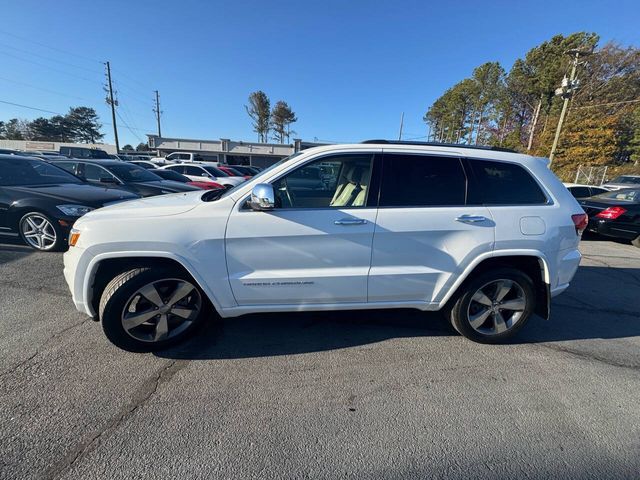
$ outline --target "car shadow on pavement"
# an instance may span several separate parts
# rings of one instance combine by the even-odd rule
[[[297,354],[331,350],[371,344],[394,338],[415,337],[432,337],[458,335],[440,313],[401,309],[383,310],[285,313],[255,314],[225,319],[216,319],[206,323],[194,338],[174,348],[156,352],[156,356],[175,359],[230,359]],[[595,339],[614,339],[640,336],[640,304],[637,300],[637,294],[640,290],[640,269],[585,266],[580,268],[569,290],[553,300],[551,317],[548,321],[535,316],[509,344],[520,344]]]
[[[157,356],[175,359],[232,359],[297,354],[332,350],[376,343],[392,338],[451,335],[453,331],[444,321],[443,315],[412,310],[383,310],[316,312],[254,314],[233,318],[222,319],[218,318],[206,323],[194,338],[172,349],[156,352]]]
[[[21,259],[35,252],[36,251],[27,246],[19,239],[9,239],[3,238],[0,244],[0,265]]]

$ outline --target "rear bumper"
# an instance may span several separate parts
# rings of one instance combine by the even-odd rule
[[[608,220],[604,219],[590,218],[586,231],[605,236],[627,240],[632,240],[640,235],[640,228],[637,230],[630,230],[624,226],[625,228],[620,227],[615,220]]]

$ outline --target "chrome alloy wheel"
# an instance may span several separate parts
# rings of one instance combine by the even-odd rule
[[[139,341],[148,342],[160,342],[176,336],[187,329],[198,317],[202,309],[202,299],[198,289],[187,281],[179,279],[162,279],[148,284],[136,291],[129,299],[125,305],[121,318],[122,325],[127,334]]]
[[[42,215],[37,213],[32,213],[27,215],[22,219],[20,227],[22,235],[29,245],[36,249],[45,251],[51,249],[56,245],[57,235],[54,227],[48,219]]]
[[[484,335],[495,335],[503,333],[511,329],[523,316],[527,302],[524,290],[517,282],[507,279],[499,279],[490,282],[478,289],[471,299],[467,313],[469,323],[473,329]]]

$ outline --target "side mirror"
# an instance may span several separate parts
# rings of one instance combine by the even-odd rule
[[[258,184],[253,188],[249,204],[252,209],[258,211],[265,211],[272,210],[275,206],[275,196],[273,187],[271,184],[261,183],[263,184]]]
[[[211,175],[207,173],[202,173],[201,176],[204,177],[211,178]]]

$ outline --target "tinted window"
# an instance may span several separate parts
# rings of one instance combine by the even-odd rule
[[[184,167],[184,171],[183,173],[187,175],[197,176],[201,176],[206,173],[208,173],[198,167],[192,166],[186,166]]]
[[[216,177],[226,177],[230,176],[225,172],[215,167],[210,166],[206,166],[204,167],[203,167],[207,172]]]
[[[186,171],[185,167],[178,165],[176,166],[170,166],[166,168],[166,170],[170,170],[175,172],[188,174]]]
[[[547,202],[546,197],[536,182],[524,168],[516,164],[481,160],[469,160],[475,176],[477,190],[470,191],[469,195],[473,203],[477,202],[489,205],[513,205],[542,204]]]
[[[608,190],[604,189],[605,188],[591,187],[591,195],[593,196],[608,192]]]
[[[56,165],[60,167],[73,174],[76,174],[76,170],[77,162],[56,162]]]
[[[79,184],[83,183],[79,179],[62,169],[39,160],[30,160],[23,157],[18,157],[15,159],[0,159],[0,186],[32,185],[57,184],[64,184],[68,183]]]
[[[158,181],[163,179],[153,173],[139,166],[122,163],[123,164],[111,165],[107,168],[114,174],[122,180],[126,182],[145,182]]]
[[[464,205],[466,192],[466,177],[459,159],[451,157],[441,157],[421,155],[391,154],[384,154],[380,200],[380,206],[443,206]]]
[[[575,198],[586,198],[590,196],[591,195],[590,191],[588,187],[570,187],[569,190]]]
[[[311,162],[296,169],[273,183],[274,191],[276,198],[276,206],[280,208],[328,208],[361,207],[365,206],[370,183],[372,164],[372,155],[366,154],[358,155],[338,155]]]
[[[111,175],[108,171],[101,167],[97,165],[86,163],[88,164],[83,164],[84,168],[84,172],[83,177],[88,180],[93,181],[99,182],[102,178],[106,178],[113,179],[113,175]]]

